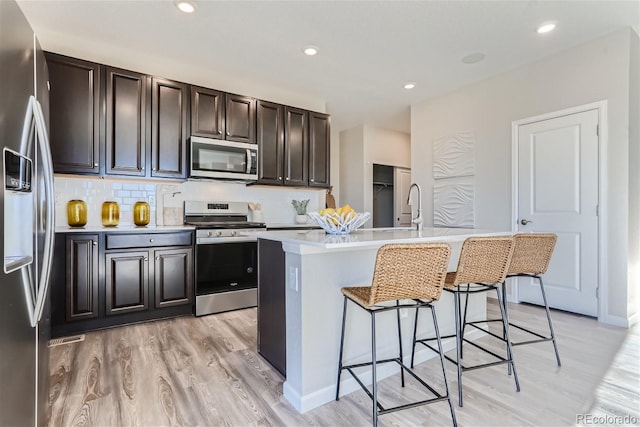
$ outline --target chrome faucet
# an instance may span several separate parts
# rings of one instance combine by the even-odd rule
[[[409,189],[407,203],[409,205],[411,205],[411,192],[414,187],[417,189],[418,197],[417,216],[411,220],[411,223],[416,225],[416,231],[422,231],[423,227],[423,220],[421,212],[421,190],[420,186],[416,183],[412,183]]]

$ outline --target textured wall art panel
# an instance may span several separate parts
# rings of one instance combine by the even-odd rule
[[[439,138],[434,141],[433,148],[433,171],[434,179],[474,175],[474,163],[475,131],[466,131]]]
[[[440,227],[475,228],[474,203],[474,183],[436,183],[434,186],[434,226]]]

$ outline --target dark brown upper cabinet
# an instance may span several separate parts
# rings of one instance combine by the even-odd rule
[[[309,187],[328,187],[330,182],[330,117],[325,114],[314,112],[309,112]]]
[[[187,145],[188,129],[187,125],[188,105],[188,85],[153,76],[151,86],[152,93],[151,110],[152,114],[151,141],[151,177],[173,178],[184,179],[187,175]]]
[[[308,116],[308,111],[291,107],[285,107],[284,116],[284,170],[285,174],[284,181],[284,185],[295,186],[308,186],[308,134],[307,130]]]
[[[225,123],[225,139],[231,141],[250,143],[256,143],[255,133],[256,107],[256,99],[244,96],[231,94],[226,94],[226,106],[225,110],[226,114]]]
[[[277,104],[259,100],[257,103],[257,129],[256,136],[259,147],[258,154],[258,184],[264,184],[279,185],[283,184],[284,156],[284,106]]]
[[[225,110],[224,97],[224,93],[219,91],[195,86],[191,86],[191,135],[195,136],[221,139],[225,139],[225,119],[224,114]]]
[[[51,151],[55,173],[100,174],[101,156],[101,144],[100,95],[101,75],[104,67],[97,64],[47,52],[46,56],[49,73],[50,91],[50,141]]]
[[[106,173],[114,175],[145,176],[147,132],[148,79],[145,75],[129,71],[106,67]]]

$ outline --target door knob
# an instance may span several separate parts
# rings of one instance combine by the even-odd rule
[[[533,221],[525,219],[521,219],[520,223],[522,224],[520,225],[526,225],[533,222]]]

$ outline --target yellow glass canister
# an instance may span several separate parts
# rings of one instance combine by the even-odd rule
[[[102,222],[104,226],[109,227],[117,226],[119,222],[119,206],[117,202],[113,201],[105,201],[102,205]]]
[[[136,226],[145,226],[149,224],[150,220],[150,206],[148,202],[143,201],[139,201],[134,204],[133,209],[133,221]]]
[[[87,221],[87,204],[82,200],[70,200],[67,205],[67,214],[68,222],[69,226],[74,227],[82,227],[86,225]]]

